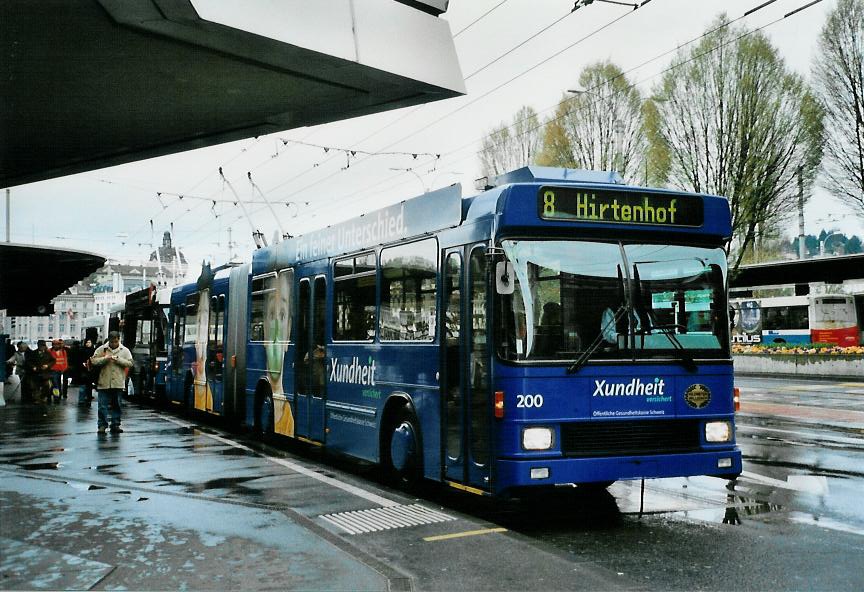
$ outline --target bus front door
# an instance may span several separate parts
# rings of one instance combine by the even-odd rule
[[[185,403],[185,383],[187,370],[184,365],[184,352],[185,330],[186,315],[185,306],[179,305],[174,308],[174,322],[172,340],[170,355],[169,392],[168,396],[172,402],[179,404]]]
[[[478,246],[468,251],[468,265],[464,266],[461,248],[445,253],[445,279],[443,299],[442,359],[443,381],[443,415],[445,427],[445,476],[448,480],[486,491],[491,488],[490,455],[490,415],[489,370],[490,364],[486,330],[487,308],[488,263],[483,246]]]
[[[206,404],[206,411],[211,413],[222,414],[224,410],[223,399],[224,349],[224,343],[225,295],[210,297],[210,312],[208,326],[207,351],[207,374],[208,386],[211,391]]]
[[[326,280],[320,276],[315,278],[301,278],[299,285],[299,317],[295,364],[295,432],[298,437],[324,442],[324,412],[326,400],[326,353],[325,324]]]

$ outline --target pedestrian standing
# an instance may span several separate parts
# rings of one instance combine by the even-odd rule
[[[27,373],[30,378],[31,392],[34,404],[43,406],[50,401],[51,395],[51,382],[52,368],[55,362],[54,358],[49,352],[49,348],[44,340],[37,341],[37,348],[27,360]]]
[[[110,433],[122,433],[121,424],[121,398],[125,385],[126,373],[134,364],[131,352],[120,343],[120,334],[116,331],[110,331],[108,338],[108,342],[96,349],[90,360],[91,364],[100,370],[97,383],[98,399],[98,418],[97,429],[100,434],[104,433],[110,422]]]
[[[50,353],[56,362],[52,367],[52,374],[51,378],[53,386],[52,392],[55,402],[59,402],[60,399],[66,399],[68,386],[67,382],[68,360],[68,352],[62,339],[53,339]]]
[[[82,360],[80,369],[82,386],[79,389],[78,404],[89,406],[93,398],[92,394],[94,379],[94,370],[90,360],[95,352],[95,347],[91,339],[86,339],[81,349],[79,360]]]

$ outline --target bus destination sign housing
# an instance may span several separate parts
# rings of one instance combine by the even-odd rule
[[[698,227],[703,225],[704,219],[703,201],[697,197],[639,192],[627,192],[611,190],[558,187],[545,186],[538,191],[538,211],[541,219],[553,221],[596,222],[649,225],[673,227]]]

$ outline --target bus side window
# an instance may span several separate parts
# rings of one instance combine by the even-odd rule
[[[393,247],[382,250],[381,255],[382,281],[380,323],[381,339],[392,341],[434,341],[437,313],[436,309],[437,261],[438,248],[435,238],[421,241]]]
[[[344,259],[334,263],[333,335],[333,341],[371,341],[374,337],[375,304],[377,284],[377,278],[374,252],[363,255]]]
[[[252,286],[250,314],[249,337],[250,341],[264,341],[265,301],[265,278],[253,278]]]
[[[196,343],[197,327],[198,303],[197,305],[198,294],[192,294],[186,298],[184,333],[184,344],[192,344]]]
[[[445,330],[445,337],[448,343],[454,344],[458,342],[460,336],[461,314],[460,306],[461,298],[461,259],[459,253],[451,253],[447,258],[445,285],[446,315],[444,320]]]

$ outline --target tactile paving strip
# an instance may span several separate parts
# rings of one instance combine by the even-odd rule
[[[430,509],[418,504],[404,506],[400,505],[363,510],[322,515],[319,517],[336,526],[350,534],[357,534],[436,523],[455,520],[452,516]]]

